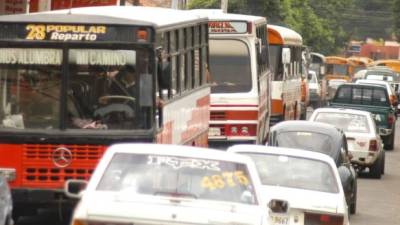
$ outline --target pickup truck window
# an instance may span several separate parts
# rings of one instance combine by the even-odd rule
[[[391,105],[385,89],[384,88],[365,86],[353,87],[355,86],[341,86],[338,90],[334,99],[333,98],[333,102],[342,103],[352,104],[373,105],[382,106],[386,106]]]

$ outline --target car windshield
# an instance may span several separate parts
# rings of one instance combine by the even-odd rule
[[[250,56],[249,49],[245,42],[238,40],[210,40],[209,44],[210,58],[210,72],[212,75],[212,87],[211,89],[212,93],[228,93],[249,92],[252,87],[252,83],[250,61]]]
[[[346,113],[323,112],[319,112],[316,116],[314,120],[315,121],[331,124],[341,129],[346,132],[367,133],[369,133],[371,129],[368,122],[367,118],[365,115],[361,115]]]
[[[338,193],[339,190],[337,181],[330,165],[324,162],[317,160],[297,157],[282,155],[247,153],[246,155],[250,156],[255,163],[262,183],[264,185],[278,186],[324,192],[334,193]]]
[[[137,154],[119,153],[114,155],[97,187],[97,191],[128,191],[133,194],[152,195],[160,195],[209,200],[233,202],[247,204],[258,204],[255,194],[253,185],[246,165],[241,163],[195,158],[147,154]]]
[[[303,149],[323,153],[328,155],[332,155],[333,148],[332,143],[332,138],[325,134],[315,132],[303,131],[291,131],[289,132],[282,132],[277,135],[276,140],[276,146],[282,147],[295,148]]]
[[[387,92],[384,88],[377,86],[376,87],[372,86],[341,86],[336,93],[334,99],[332,100],[333,102],[353,104],[370,105],[387,106],[391,104],[387,96]]]

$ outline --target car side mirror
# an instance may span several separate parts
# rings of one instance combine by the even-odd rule
[[[88,182],[84,180],[78,180],[72,179],[66,181],[64,187],[64,192],[68,198],[80,199],[82,197],[83,193],[84,190],[86,189]]]
[[[341,165],[338,169],[338,171],[341,181],[344,192],[346,192],[346,190],[350,190],[351,188],[350,183],[351,185],[351,173],[349,169],[345,166]]]

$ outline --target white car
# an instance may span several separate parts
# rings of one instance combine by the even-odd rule
[[[13,224],[12,215],[12,209],[13,207],[12,202],[12,198],[9,186],[6,177],[1,174],[0,175],[0,224],[5,225],[11,225]]]
[[[369,172],[372,177],[379,179],[384,172],[385,162],[385,152],[383,149],[383,144],[379,132],[372,114],[370,112],[350,109],[322,108],[314,111],[309,120],[314,121],[327,123],[336,126],[344,131],[347,139],[348,148],[353,157],[352,162],[358,170],[364,170],[365,168],[369,168]]]
[[[349,225],[349,220],[348,209],[342,185],[349,185],[347,181],[341,181],[337,167],[332,158],[324,154],[320,153],[303,150],[285,148],[253,145],[237,145],[229,148],[228,151],[246,155],[252,158],[256,165],[261,180],[263,196],[268,203],[269,209],[269,225],[295,225],[322,224]]]
[[[212,150],[185,146],[146,144],[116,144],[109,148],[99,163],[85,190],[78,193],[77,186],[84,185],[84,181],[72,181],[66,182],[66,195],[72,197],[82,197],[74,211],[71,224],[75,225],[112,224],[164,224],[177,225],[181,224],[204,225],[266,225],[267,217],[267,207],[260,197],[261,184],[254,163],[247,157],[222,151]]]

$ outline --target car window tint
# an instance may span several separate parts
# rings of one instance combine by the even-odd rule
[[[338,128],[339,128],[346,132],[368,133],[369,133],[371,129],[368,123],[367,117],[363,115],[352,114],[348,113],[344,113],[324,112],[319,112],[316,116],[314,120],[316,121],[325,123],[333,125]]]
[[[333,193],[337,193],[339,190],[337,181],[330,165],[322,161],[312,159],[297,157],[282,155],[247,153],[255,162],[262,184],[265,185],[280,186],[287,187],[310,190]]]
[[[329,155],[331,155],[333,150],[332,139],[330,136],[321,133],[309,132],[305,132],[301,131],[301,132],[294,131],[292,132],[283,132],[278,134],[276,138],[276,146],[282,147],[295,148],[303,149],[312,151],[319,152]]]

